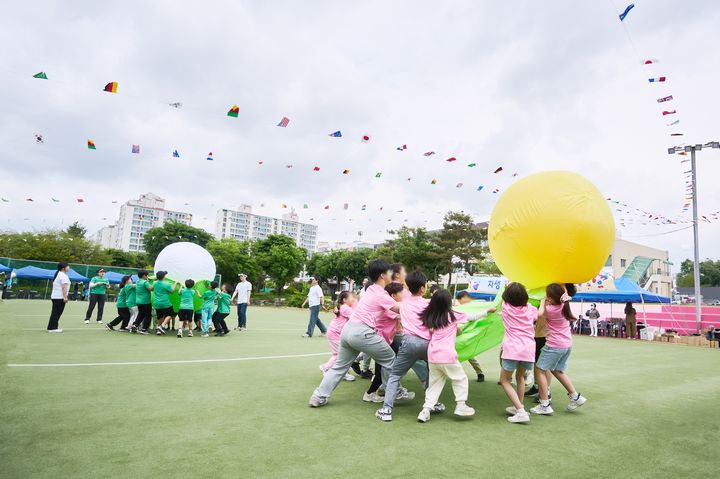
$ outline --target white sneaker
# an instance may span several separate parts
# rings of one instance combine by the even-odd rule
[[[474,416],[475,412],[474,408],[468,406],[463,402],[458,402],[454,411],[454,415],[464,417]]]
[[[384,399],[373,392],[368,394],[366,391],[363,396],[362,400],[366,402],[380,403],[384,402]]]
[[[508,422],[515,423],[529,423],[530,421],[530,417],[527,411],[523,410],[519,411],[517,411],[514,415],[507,418]]]
[[[97,324],[103,324],[103,321],[101,320],[96,321]]]
[[[433,407],[431,411],[433,413],[439,413],[444,412],[446,408],[444,404],[439,402],[433,406]]]
[[[90,321],[86,319],[84,322],[85,324],[89,324],[90,322]]]
[[[346,381],[351,382],[356,380],[355,376],[352,375],[348,373],[346,373],[343,378]]]
[[[182,328],[179,328],[177,331],[177,336],[178,338],[182,338],[183,337]]]
[[[551,415],[555,412],[550,404],[545,405],[539,404],[531,409],[530,412],[534,414],[543,415]]]
[[[408,390],[404,388],[400,388],[397,393],[395,399],[397,401],[409,401],[414,399],[415,397],[415,393]]]
[[[516,407],[512,406],[508,407],[505,410],[508,415],[513,416],[517,413],[517,411]]]
[[[61,333],[64,331],[60,328],[52,330],[48,330],[47,329],[48,333]]]
[[[193,337],[193,330],[191,329],[188,330],[188,335],[189,337]]]
[[[424,423],[428,422],[430,419],[431,414],[431,410],[428,408],[423,408],[417,417],[417,421]]]
[[[567,405],[566,410],[570,412],[574,411],[579,407],[586,403],[587,399],[583,396],[578,393],[578,397],[575,399],[571,399],[569,404]]]

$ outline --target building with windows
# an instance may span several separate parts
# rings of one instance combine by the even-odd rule
[[[169,210],[165,209],[165,200],[152,193],[145,193],[136,200],[130,200],[121,206],[119,217],[115,224],[104,227],[90,237],[90,240],[106,248],[117,248],[125,251],[138,252],[144,251],[143,237],[146,232],[152,228],[160,226],[168,222],[176,221],[187,225],[191,224],[192,217],[190,213]]]
[[[605,266],[606,270],[611,270],[614,278],[623,277],[629,279],[643,288],[658,295],[668,297],[672,297],[673,283],[671,269],[672,264],[669,260],[669,252],[625,240],[617,237],[615,241]]]
[[[253,214],[251,205],[242,204],[237,210],[224,209],[218,210],[216,216],[215,235],[218,239],[227,238],[234,238],[242,241],[249,240],[265,239],[272,234],[282,234],[293,238],[298,246],[304,248],[310,254],[316,251],[317,243],[317,225],[299,222],[299,217],[294,210],[277,218]]]

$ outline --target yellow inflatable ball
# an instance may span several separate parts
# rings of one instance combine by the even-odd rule
[[[600,191],[587,179],[576,173],[565,171],[546,171],[524,178],[511,185],[500,197],[492,212],[488,230],[489,247],[492,257],[501,271],[509,280],[523,283],[529,289],[543,287],[552,282],[582,283],[594,277],[604,265],[610,253],[615,237],[615,227],[612,213]]]

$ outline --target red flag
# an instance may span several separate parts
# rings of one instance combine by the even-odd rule
[[[77,201],[79,203],[84,203],[84,199],[82,198],[77,198],[76,202]]]
[[[328,210],[331,208],[329,207],[331,206],[328,205],[324,206],[325,211],[326,210]]]
[[[363,135],[362,137],[362,141],[365,142],[369,142],[371,138],[369,135]]]
[[[499,173],[503,171],[503,168],[502,167],[498,167],[494,172],[495,174]]]
[[[317,166],[316,165],[313,169],[313,171],[320,171],[320,168]]]
[[[453,162],[458,160],[454,157],[452,157],[446,160],[448,162]]]
[[[669,111],[665,110],[667,111],[663,111],[662,114],[664,116],[674,114],[676,114],[676,110]]]
[[[435,152],[433,151],[429,151],[424,153],[424,156],[428,157],[435,154]]]

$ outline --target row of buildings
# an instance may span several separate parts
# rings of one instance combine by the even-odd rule
[[[152,193],[145,193],[138,199],[128,201],[120,207],[120,214],[115,224],[103,227],[89,238],[94,242],[106,248],[114,248],[134,252],[144,251],[143,239],[146,232],[152,228],[160,226],[170,221],[176,221],[190,226],[193,214],[165,209],[165,200]],[[293,211],[278,218],[253,214],[251,205],[241,205],[237,210],[223,209],[216,211],[215,234],[217,238],[235,238],[239,240],[252,240],[263,239],[272,234],[282,234],[295,239],[297,245],[312,253],[316,251],[317,243],[317,226],[300,222],[297,214]]]

